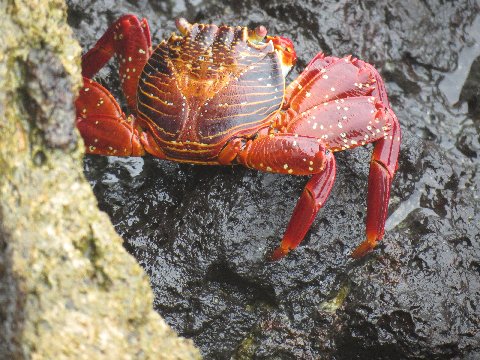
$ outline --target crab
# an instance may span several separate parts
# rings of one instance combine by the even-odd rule
[[[340,58],[317,53],[297,79],[285,88],[285,78],[297,59],[292,41],[282,36],[268,36],[264,25],[252,29],[222,25],[190,23],[182,18],[175,21],[179,34],[173,34],[153,49],[147,20],[127,14],[118,19],[82,58],[83,86],[76,101],[77,126],[84,140],[87,153],[116,156],[141,156],[149,154],[160,159],[206,165],[241,165],[264,172],[311,176],[299,198],[280,244],[270,256],[274,261],[282,258],[303,240],[316,216],[330,194],[336,174],[335,152],[350,149],[374,142],[368,181],[366,239],[350,254],[356,259],[370,252],[383,237],[392,181],[396,170],[402,133],[398,121],[390,106],[382,77],[372,65],[351,56]],[[118,59],[120,79],[130,114],[126,116],[110,92],[91,78],[115,55]]]

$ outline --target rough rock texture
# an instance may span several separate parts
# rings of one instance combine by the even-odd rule
[[[294,78],[319,49],[335,55],[352,54],[375,64],[386,80],[389,95],[402,126],[404,137],[398,173],[394,182],[386,238],[374,253],[356,262],[348,256],[364,236],[365,199],[371,147],[337,154],[338,176],[330,198],[301,247],[278,263],[267,263],[264,256],[278,244],[306,178],[259,173],[241,168],[218,168],[182,165],[151,159],[86,157],[85,170],[103,209],[108,212],[130,251],[150,275],[155,295],[155,307],[178,332],[193,339],[208,359],[480,359],[480,178],[479,113],[480,9],[476,0],[448,2],[439,0],[413,1],[268,1],[261,5],[249,0],[221,2],[216,0],[173,2],[156,1],[97,3],[87,7],[82,1],[69,0],[69,21],[82,45],[89,48],[115,18],[129,11],[149,19],[155,43],[175,30],[173,18],[181,15],[192,21],[255,25],[264,23],[271,33],[279,33],[294,39],[300,62],[289,78]],[[113,62],[97,77],[120,97]]]
[[[82,173],[82,142],[78,143],[74,122],[74,94],[80,85],[79,48],[66,21],[66,5],[61,0],[39,1],[5,1],[0,3],[2,16],[0,54],[0,359],[198,359],[199,354],[189,341],[179,338],[152,308],[152,294],[145,275],[133,258],[124,251],[121,240],[115,232],[106,215],[98,210],[94,196]]]

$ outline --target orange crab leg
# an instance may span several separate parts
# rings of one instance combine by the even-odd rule
[[[292,134],[280,134],[276,135],[260,135],[255,139],[246,141],[242,139],[235,139],[229,142],[219,155],[219,163],[224,164],[238,163],[247,167],[267,172],[272,172],[285,174],[306,175],[311,175],[323,171],[325,164],[325,148],[316,139],[307,137],[302,137]]]
[[[300,175],[313,175],[307,184],[295,208],[280,246],[273,253],[272,260],[277,260],[284,256],[302,241],[310,227],[317,213],[326,201],[333,185],[335,177],[335,160],[333,154],[314,138],[289,133],[273,135],[260,135],[256,139],[246,141],[239,139],[231,141],[220,154],[220,161],[226,164],[235,161],[247,167],[270,172]]]
[[[315,218],[317,213],[324,205],[330,193],[334,183],[336,172],[335,158],[330,151],[326,156],[325,167],[321,173],[313,175],[306,185],[296,205],[284,235],[280,245],[273,253],[271,257],[272,260],[277,260],[285,256],[291,250],[297,247],[304,238]]]
[[[92,49],[82,56],[82,73],[84,77],[91,78],[104,66],[113,55],[117,55],[120,67],[119,66],[120,79],[129,108],[133,111],[136,109],[136,91],[138,83],[138,79],[147,61],[151,54],[151,42],[149,26],[146,19],[139,20],[135,15],[124,15],[108,28],[104,35],[100,38]]]
[[[357,258],[361,257],[370,252],[383,237],[385,224],[388,212],[388,205],[391,185],[397,166],[397,160],[399,155],[401,136],[400,126],[396,117],[392,111],[388,111],[386,115],[391,117],[391,121],[392,127],[385,137],[377,141],[374,148],[371,161],[368,185],[367,208],[366,233],[366,238],[355,250],[352,254],[352,257]]]
[[[144,146],[141,143],[138,131],[134,127],[133,117],[127,119],[121,110],[118,104],[110,93],[106,89],[96,82],[90,79],[84,78],[84,84],[76,101],[77,122],[77,126],[84,140],[86,147],[86,152],[93,154],[124,156],[141,156],[145,154]]]

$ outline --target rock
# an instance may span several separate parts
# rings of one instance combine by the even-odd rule
[[[66,21],[66,5],[59,0],[32,2],[27,1],[3,2],[0,6],[2,14],[0,52],[0,315],[0,359],[199,359],[200,355],[189,340],[179,338],[152,308],[152,294],[145,274],[132,257],[126,253],[107,216],[98,210],[90,185],[86,182],[82,172],[83,144],[78,141],[74,124],[75,115],[73,101],[81,82],[79,62],[80,49]]]
[[[384,77],[393,107],[402,125],[403,138],[399,169],[394,182],[385,239],[373,254],[354,262],[348,255],[363,240],[368,169],[371,147],[336,154],[338,174],[330,199],[318,215],[310,233],[298,248],[279,263],[266,262],[266,255],[278,244],[306,178],[260,173],[237,167],[216,168],[170,163],[148,157],[127,159],[87,156],[84,168],[102,207],[111,217],[126,246],[150,276],[155,295],[155,308],[178,333],[193,339],[207,359],[475,359],[480,357],[480,269],[479,130],[472,98],[478,73],[468,73],[480,42],[477,30],[478,3],[467,0],[446,3],[438,0],[394,3],[387,1],[296,3],[275,0],[259,4],[249,1],[204,1],[171,3],[118,1],[113,9],[97,3],[86,9],[80,1],[69,0],[69,21],[83,46],[91,46],[112,20],[128,11],[149,19],[156,42],[175,31],[173,18],[183,16],[192,21],[255,25],[264,23],[272,34],[281,34],[294,39],[300,63],[288,78],[292,80],[320,49],[338,56],[351,53],[375,64]],[[121,98],[114,65],[109,65],[97,78]],[[468,69],[459,75],[458,62]],[[468,81],[464,94],[460,94],[467,77]]]

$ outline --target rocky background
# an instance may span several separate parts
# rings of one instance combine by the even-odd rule
[[[63,0],[16,1],[0,1],[1,24],[0,62],[0,359],[153,359],[157,360],[200,359],[200,354],[190,341],[178,337],[152,308],[152,293],[144,272],[122,246],[122,240],[115,232],[106,214],[99,211],[91,188],[82,172],[83,146],[76,134],[74,100],[81,83],[80,68],[80,49],[66,20],[66,6]]]
[[[117,17],[128,12],[149,19],[155,43],[174,32],[174,19],[180,15],[191,21],[266,26],[271,34],[281,34],[295,41],[299,62],[288,78],[293,79],[319,50],[338,56],[351,54],[374,64],[384,77],[393,107],[402,125],[403,140],[398,172],[394,182],[385,239],[373,254],[354,262],[348,255],[363,240],[368,169],[372,146],[337,154],[337,179],[330,198],[301,247],[277,263],[266,262],[265,256],[277,245],[307,178],[260,173],[237,167],[209,167],[182,165],[149,158],[109,158],[89,156],[85,160],[85,171],[101,206],[110,216],[125,245],[150,276],[155,308],[177,332],[193,340],[207,359],[480,359],[480,21],[480,7],[475,0],[375,1],[271,1],[259,3],[247,0],[223,1],[94,1],[68,0],[68,20],[83,48],[88,49]],[[100,72],[98,79],[121,98],[114,62]]]

